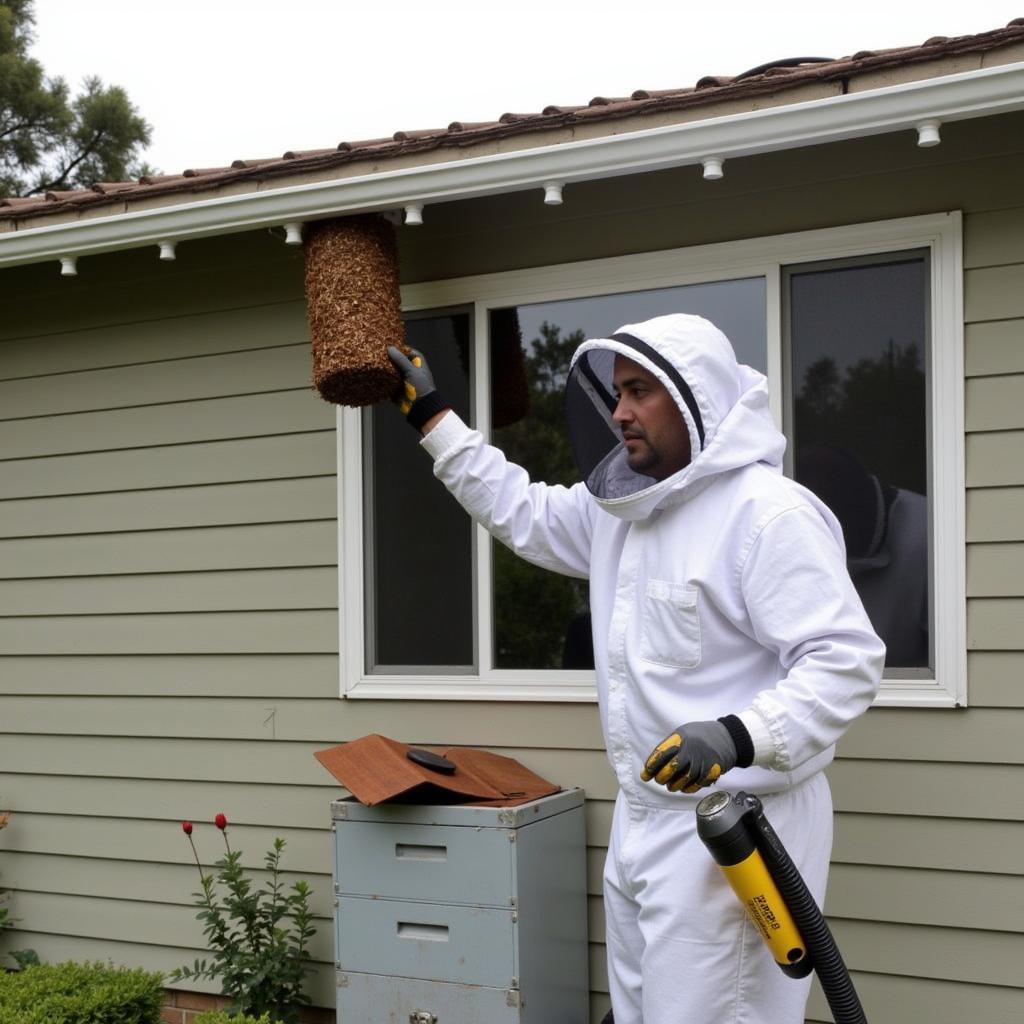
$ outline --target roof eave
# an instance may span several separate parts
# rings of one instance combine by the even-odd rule
[[[1024,110],[1024,62],[850,94],[593,139],[392,170],[332,181],[301,184],[41,227],[25,227],[0,235],[0,267],[72,256],[77,257],[171,241],[175,242],[333,216],[385,210],[542,187],[549,180],[564,184],[699,163],[709,157],[728,159],[914,128],[923,121],[947,122]]]

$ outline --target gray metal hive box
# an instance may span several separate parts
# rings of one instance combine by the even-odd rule
[[[583,1024],[589,1017],[584,791],[573,789],[512,808],[386,804],[368,808],[352,800],[333,801],[336,969],[338,1024]]]

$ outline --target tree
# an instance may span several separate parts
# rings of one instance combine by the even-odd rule
[[[39,194],[51,190],[87,187],[97,181],[120,181],[152,171],[138,162],[139,152],[150,140],[151,129],[121,87],[104,85],[97,76],[86,77],[81,92],[73,98],[64,79],[47,77],[41,64],[29,55],[35,25],[31,0],[4,0],[0,5],[0,197]]]
[[[795,431],[797,448],[818,444],[845,449],[856,455],[865,467],[884,482],[922,494],[927,493],[926,381],[920,348],[913,341],[902,345],[890,339],[877,358],[861,358],[841,373],[832,357],[826,356],[807,367],[802,387],[795,400]]]

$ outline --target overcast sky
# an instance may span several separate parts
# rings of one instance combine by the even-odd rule
[[[141,3],[136,0],[36,0],[37,38],[33,53],[50,75],[62,75],[75,87],[88,73],[124,87],[153,130],[153,142],[144,158],[164,173],[229,164],[233,159],[277,156],[289,149],[328,148],[342,141],[388,136],[401,129],[444,127],[453,120],[496,120],[504,111],[535,112],[550,104],[582,104],[596,95],[627,95],[635,90],[690,87],[704,74],[733,75],[770,60],[796,56],[840,57],[860,50],[919,44],[932,35],[954,36],[995,29],[1024,14],[1024,0],[931,0],[927,3],[866,0],[837,5],[824,2],[721,0],[715,2],[627,0],[517,0],[199,0]]]

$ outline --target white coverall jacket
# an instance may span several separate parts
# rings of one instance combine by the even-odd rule
[[[736,713],[752,736],[755,764],[729,772],[719,787],[761,794],[767,815],[820,903],[823,897],[831,839],[831,802],[821,770],[832,760],[836,740],[874,698],[885,655],[846,572],[841,530],[833,515],[814,495],[780,473],[785,440],[770,418],[765,377],[737,362],[725,335],[701,317],[673,315],[622,328],[613,338],[586,341],[573,357],[574,372],[618,352],[654,373],[673,395],[687,424],[693,456],[688,466],[660,482],[631,475],[621,444],[583,482],[568,488],[535,483],[450,411],[421,442],[435,460],[435,473],[476,520],[528,562],[589,581],[597,688],[607,753],[620,787],[604,875],[610,988],[616,1024],[786,1024],[801,1021],[808,983],[793,981],[779,971],[694,832],[698,799],[639,780],[644,761],[656,745],[679,725]],[[676,385],[680,376],[690,391],[686,401]]]

